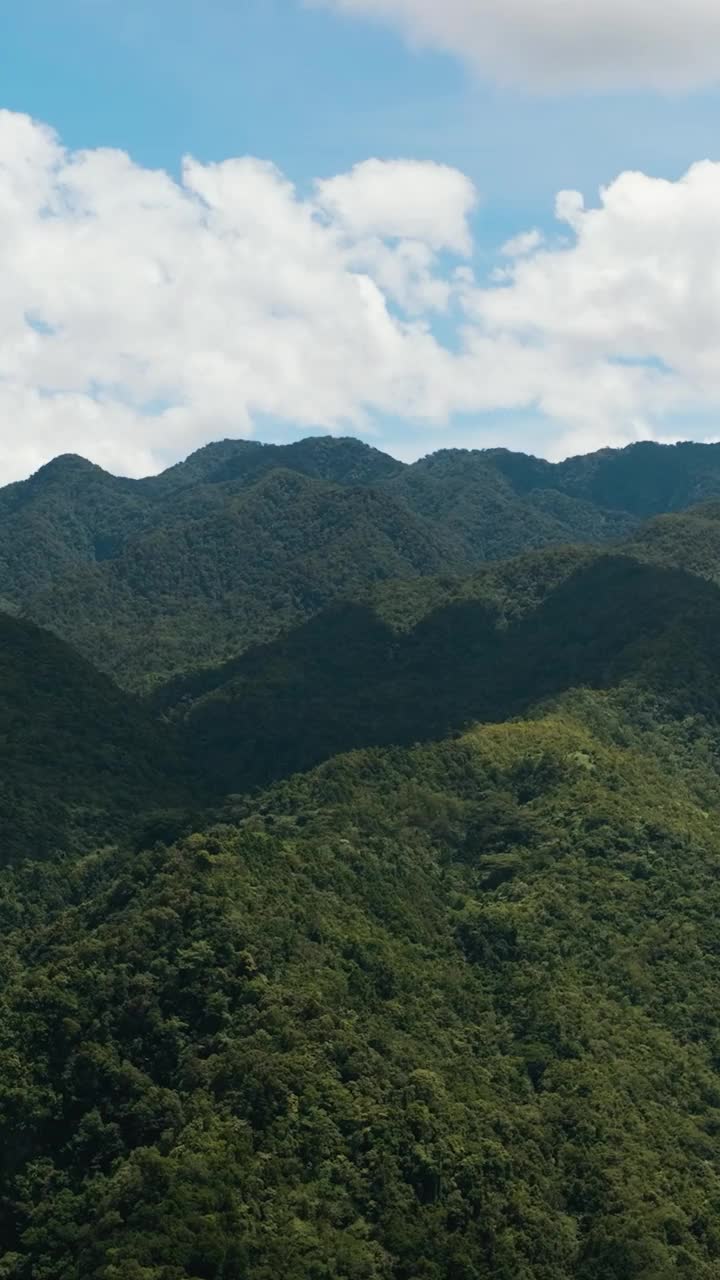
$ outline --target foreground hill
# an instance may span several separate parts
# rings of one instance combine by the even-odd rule
[[[220,663],[312,616],[327,604],[381,580],[465,572],[480,563],[554,545],[613,542],[630,535],[649,514],[681,511],[690,505],[720,495],[720,445],[638,445],[554,464],[501,450],[444,450],[409,467],[355,440],[319,438],[281,447],[231,440],[208,446],[159,476],[140,481],[115,478],[79,458],[58,458],[28,481],[0,490],[0,601],[54,630],[125,685],[139,688],[200,664]]]
[[[716,776],[703,756],[714,730],[691,734],[637,694],[576,692],[546,714],[421,749],[357,752],[255,799],[228,804],[220,824],[144,853],[110,853],[0,877],[0,1119],[5,1154],[0,1172],[0,1267],[8,1280],[185,1280],[318,1280],[519,1280],[663,1280],[677,1274],[713,1280],[720,1264],[719,1060],[720,822]]]

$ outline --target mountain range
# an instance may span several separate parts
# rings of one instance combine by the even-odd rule
[[[225,440],[148,480],[121,479],[66,455],[0,492],[0,1133],[0,1276],[12,1280],[593,1280],[715,1280],[720,1274],[720,995],[716,978],[720,925],[720,445],[645,443],[554,464],[503,450],[445,450],[408,466],[355,440],[319,438],[282,446]]]
[[[331,603],[379,580],[468,572],[473,566],[533,549],[575,543],[614,543],[655,513],[680,511],[720,495],[720,446],[688,444],[670,448],[647,443],[554,464],[502,450],[446,450],[407,466],[355,440],[318,438],[282,447],[232,440],[206,447],[161,475],[137,481],[114,477],[75,456],[60,457],[26,480],[0,491],[0,601],[55,632],[128,688],[144,689],[180,671],[237,656],[245,647],[268,640]]]

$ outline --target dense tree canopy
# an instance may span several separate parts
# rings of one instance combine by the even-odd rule
[[[355,440],[317,438],[282,447],[237,440],[210,445],[159,476],[137,481],[115,478],[77,457],[58,458],[25,482],[0,490],[0,603],[54,630],[126,686],[140,689],[191,668],[224,661],[310,617],[329,604],[379,582],[445,573],[465,574],[475,565],[550,546],[612,542],[630,535],[642,519],[720,496],[720,445],[637,445],[553,464],[503,450],[443,450],[408,467]]]
[[[148,482],[117,481],[78,459],[59,459],[27,483],[0,492],[3,592],[8,610],[40,615],[64,640],[21,616],[0,615],[0,1278],[19,1280],[656,1280],[720,1278],[720,986],[720,531],[715,448],[641,446],[553,465],[501,451],[440,454],[408,468],[353,441],[307,441],[285,448],[223,441]],[[106,648],[105,664],[152,693],[140,700],[92,666]]]
[[[250,1278],[379,1277],[533,1280],[716,1275],[720,1259],[717,1125],[720,1114],[720,1004],[715,977],[720,833],[716,776],[655,704],[623,690],[576,694],[536,719],[485,728],[438,746],[354,753],[252,800],[230,799],[214,825],[144,852],[115,850],[2,877],[2,1019],[5,1276],[54,1280],[64,1277]],[[711,726],[695,727],[709,753],[716,742]],[[667,730],[661,761],[652,739]]]

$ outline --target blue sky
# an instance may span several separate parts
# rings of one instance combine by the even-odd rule
[[[0,108],[29,115],[54,129],[69,152],[110,147],[128,152],[138,170],[161,168],[179,179],[181,158],[188,153],[204,165],[246,155],[270,161],[295,184],[299,197],[311,198],[314,181],[346,173],[371,158],[431,162],[458,170],[477,187],[478,203],[466,212],[473,239],[472,250],[460,256],[483,286],[504,262],[499,246],[519,233],[538,227],[558,255],[563,235],[570,257],[552,268],[555,280],[566,280],[576,229],[557,226],[554,199],[562,188],[581,190],[590,206],[598,204],[598,190],[628,171],[676,182],[692,163],[717,155],[718,96],[711,72],[690,85],[659,87],[633,84],[631,72],[619,86],[589,74],[590,89],[528,83],[494,84],[485,69],[437,41],[418,47],[394,21],[369,21],[360,13],[286,0],[189,0],[113,3],[108,0],[30,0],[5,6],[0,54]],[[552,395],[528,376],[526,348],[518,377],[529,385],[524,403],[509,404],[506,391],[474,400],[469,390],[420,426],[404,392],[395,406],[386,394],[354,412],[317,413],[317,430],[350,429],[409,456],[446,443],[506,444],[550,451],[603,443],[602,417],[580,424],[573,438],[572,406],[557,412]],[[660,403],[656,384],[609,393],[605,419],[626,407],[629,424],[604,432],[613,441],[678,430],[677,424],[701,422],[704,436],[714,409],[715,385],[688,364],[670,401]],[[126,429],[115,418],[99,425],[98,459],[139,470],[229,426],[196,399],[192,406],[198,425],[152,439],[155,424],[147,422],[148,449],[108,446],[109,434]],[[14,464],[9,443],[0,458],[7,475],[28,469],[47,452],[74,445],[64,412],[57,415],[57,448],[52,423],[37,428],[37,447],[26,449]],[[264,434],[280,440],[312,428],[312,413],[296,424],[289,413],[261,403],[240,428],[245,433],[261,420]],[[625,346],[607,351],[607,362],[668,362],[668,343],[662,334],[651,348],[630,334]],[[454,352],[464,330],[438,308],[425,321],[437,342]],[[516,305],[510,337],[527,348],[529,288],[509,281]],[[478,297],[470,312],[498,336],[495,298]],[[654,187],[641,191],[632,233],[643,243],[639,217],[653,219]],[[544,318],[540,341],[556,352],[561,324]],[[433,269],[441,276],[453,271],[459,255],[438,256]],[[166,396],[147,395],[147,403],[173,403],[173,387]],[[687,214],[689,229],[698,217],[699,192]],[[31,391],[55,392],[45,376]],[[92,453],[91,426],[78,443]],[[48,337],[64,326],[50,319]],[[558,353],[558,369],[571,357]],[[587,261],[576,260],[587,278]],[[28,298],[37,286],[28,279]]]
[[[485,200],[479,227],[491,245],[528,225],[551,220],[554,195],[561,187],[577,187],[590,196],[622,170],[637,168],[657,176],[678,177],[693,161],[717,154],[720,98],[707,90],[680,95],[642,92],[557,94],[509,91],[484,83],[452,55],[408,48],[399,33],[287,0],[126,0],[122,7],[107,0],[31,0],[6,6],[0,55],[1,104],[52,124],[70,147],[117,146],[128,150],[139,163],[175,170],[186,151],[208,161],[246,153],[269,158],[297,181],[342,171],[370,155],[438,160],[458,166],[475,180]]]

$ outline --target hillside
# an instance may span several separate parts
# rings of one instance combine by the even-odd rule
[[[52,629],[128,687],[143,688],[196,666],[224,661],[310,617],[332,600],[354,595],[375,581],[468,571],[480,563],[543,548],[578,543],[599,544],[627,538],[649,514],[675,512],[720,493],[720,445],[638,445],[554,464],[501,450],[444,450],[409,467],[355,440],[317,438],[279,447],[238,440],[211,444],[159,476],[137,481],[117,479],[76,458],[58,458],[29,480],[0,491],[0,601]]]
[[[388,489],[405,500],[412,510],[434,521],[458,539],[471,562],[501,559],[532,549],[574,542],[600,543],[622,537],[638,522],[634,512],[601,507],[589,500],[563,492],[563,471],[524,455],[498,455],[492,451],[445,450],[421,460],[388,482]],[[537,484],[530,487],[524,468],[532,466]]]
[[[81,458],[66,454],[51,461],[28,480],[0,488],[0,598],[20,606],[34,591],[49,587],[68,566],[99,563],[119,550],[128,536],[148,520],[148,507],[135,482],[114,477]]]
[[[720,1276],[720,992],[720,505],[713,497],[715,452],[642,446],[554,465],[512,454],[446,452],[407,468],[354,442],[306,442],[283,448],[222,441],[150,481],[117,481],[78,459],[59,459],[30,483],[0,492],[6,565],[28,565],[26,588],[16,574],[8,606],[32,611],[150,695],[137,700],[63,640],[24,618],[0,614],[0,1269],[3,1280],[663,1280]],[[42,575],[42,529],[58,560]]]
[[[61,576],[50,591],[29,595],[24,608],[35,621],[58,631],[91,660],[102,654],[101,665],[125,683],[133,684],[235,654],[252,643],[271,638],[300,619],[314,614],[337,596],[352,596],[374,580],[436,573],[446,567],[467,568],[460,549],[432,523],[412,513],[383,490],[337,486],[292,472],[275,470],[202,518],[167,518],[165,525],[129,542],[120,556],[104,564],[83,567]]]
[[[173,682],[156,695],[155,705],[181,727],[193,758],[228,790],[237,791],[310,767],[342,750],[393,743],[408,745],[460,731],[475,720],[501,721],[523,713],[529,705],[575,687],[610,688],[629,680],[692,710],[714,708],[719,701],[714,676],[719,658],[720,590],[713,584],[681,570],[642,563],[629,554],[546,552],[466,580],[418,617],[418,591],[409,593],[410,608],[418,619],[410,628],[400,625],[398,598],[388,619],[370,602],[337,605],[268,646],[257,648],[224,667]]]
[[[168,848],[79,859],[69,866],[0,875],[2,913],[0,1053],[3,1075],[2,1269],[13,1280],[178,1278],[332,1280],[633,1280],[681,1273],[712,1280],[720,1258],[718,1157],[720,1008],[716,979],[720,821],[717,783],[697,730],[691,738],[646,699],[581,692],[545,715],[419,749],[355,752],[250,801],[233,800],[214,825]]]
[[[170,733],[161,733],[141,705],[121,691],[60,640],[29,623],[0,615],[0,865],[23,858],[41,858],[63,851],[77,852],[130,832],[144,810],[187,805],[193,796]]]
[[[317,439],[283,447],[240,441],[225,441],[207,446],[160,475],[141,480],[115,477],[76,455],[62,455],[44,466],[29,479],[0,488],[0,598],[22,605],[32,592],[52,584],[64,568],[100,564],[117,556],[139,530],[161,527],[179,511],[196,518],[224,504],[226,483],[231,482],[233,491],[253,483],[275,469],[284,469],[341,484],[372,483],[394,473],[402,465],[360,442]]]

